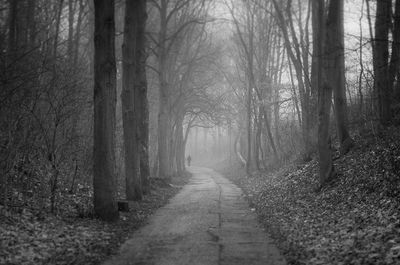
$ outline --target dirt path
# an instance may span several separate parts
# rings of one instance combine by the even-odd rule
[[[149,224],[136,232],[122,247],[119,254],[103,264],[106,265],[210,265],[276,265],[287,264],[262,229],[258,225],[255,214],[250,210],[242,195],[242,191],[235,185],[219,174],[207,168],[191,167],[193,176],[188,184],[164,207],[157,211],[151,219]]]

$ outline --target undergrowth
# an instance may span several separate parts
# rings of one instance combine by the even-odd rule
[[[94,218],[93,211],[90,206],[85,206],[85,210],[75,206],[82,205],[74,202],[74,195],[70,195],[63,200],[64,210],[57,215],[44,212],[40,213],[31,208],[22,208],[17,211],[8,209],[0,209],[0,264],[14,265],[61,264],[88,265],[100,263],[109,256],[116,253],[120,245],[136,230],[147,222],[148,218],[154,211],[168,202],[171,197],[175,195],[188,180],[188,175],[184,176],[171,178],[172,184],[154,180],[152,182],[152,192],[139,202],[134,202],[131,206],[131,211],[127,213],[120,213],[120,220],[114,223],[106,223]],[[84,200],[92,201],[90,196]],[[83,200],[79,196],[76,200]]]
[[[225,168],[222,172],[237,184],[242,187],[250,202],[255,208],[262,223],[272,236],[290,264],[400,264],[400,143],[395,139],[400,139],[400,128],[391,128],[378,135],[354,135],[356,145],[347,155],[335,157],[334,163],[337,173],[336,179],[322,189],[318,189],[318,166],[315,160],[303,164],[291,165],[274,172],[256,172],[250,175],[246,175],[243,168]]]

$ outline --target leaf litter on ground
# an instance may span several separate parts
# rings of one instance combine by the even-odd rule
[[[120,245],[131,236],[134,231],[145,224],[149,217],[154,211],[167,203],[171,197],[175,195],[188,180],[187,176],[172,178],[172,186],[161,181],[153,180],[152,185],[152,191],[150,195],[146,195],[142,201],[134,203],[130,212],[120,214],[120,220],[114,223],[106,223],[93,218],[80,218],[75,215],[64,215],[39,214],[24,208],[20,213],[0,209],[0,264],[14,265],[55,264],[66,265],[70,264],[83,265],[99,264],[109,256],[116,253]]]
[[[335,180],[322,189],[318,189],[318,165],[315,160],[299,165],[291,165],[272,172],[256,172],[250,175],[246,175],[243,168],[227,168],[219,170],[243,189],[251,206],[255,208],[261,222],[274,239],[290,264],[400,264],[400,141],[400,129],[393,127],[383,132],[379,137],[360,135],[355,135],[356,146],[347,154],[334,160],[335,167],[338,173]]]

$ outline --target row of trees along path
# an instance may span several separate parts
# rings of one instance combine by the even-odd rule
[[[0,1],[3,29],[0,33],[2,82],[1,100],[1,172],[2,204],[12,206],[14,201],[25,201],[38,190],[48,202],[50,212],[56,212],[64,192],[74,193],[83,183],[91,191],[93,174],[94,203],[96,214],[104,220],[118,220],[117,195],[132,200],[139,200],[150,191],[150,176],[168,179],[185,171],[185,151],[191,150],[211,156],[210,148],[218,157],[237,156],[249,173],[293,160],[299,156],[309,160],[316,151],[320,165],[320,184],[325,185],[334,175],[332,142],[337,139],[340,154],[346,153],[353,145],[349,126],[364,128],[372,124],[372,131],[398,123],[399,84],[400,0],[365,1],[298,1],[256,0],[244,3],[232,0],[213,1],[157,0],[143,1],[31,0]],[[351,37],[358,42],[356,48],[347,46],[344,16],[346,4],[359,8],[359,36]],[[204,129],[204,143],[210,134],[219,142],[211,147],[209,143],[199,147],[198,132]],[[364,25],[369,26],[368,38],[363,34]],[[47,208],[47,203],[40,203],[40,207]]]
[[[267,77],[276,83],[280,80],[284,63],[288,63],[292,80],[295,75],[301,101],[295,103],[302,132],[305,158],[310,156],[316,146],[319,154],[321,186],[335,176],[332,160],[330,125],[330,114],[332,97],[337,134],[342,155],[353,146],[348,127],[345,69],[343,0],[330,1],[327,7],[320,1],[310,1],[307,11],[305,29],[301,23],[298,31],[295,27],[291,11],[293,3],[289,0],[285,6],[277,0],[266,2],[245,3],[239,12],[233,2],[223,1],[231,16],[238,40],[236,44],[243,49],[243,58],[246,63],[245,74],[247,81],[246,112],[247,144],[242,144],[241,149],[247,145],[245,164],[249,173],[253,169],[253,161],[259,169],[260,145],[253,145],[253,116],[258,112],[260,116],[254,116],[258,128],[255,141],[260,142],[261,122],[263,118],[267,134],[275,159],[279,159],[279,138],[273,136],[268,108],[262,103],[258,109],[253,109],[255,98],[262,102],[265,93],[260,86],[266,79],[263,75],[259,76],[257,71],[268,66],[260,64],[281,49],[279,55],[272,59],[271,71]],[[145,43],[146,3],[141,1],[133,3],[128,1],[126,5],[123,47],[123,86],[122,99],[125,158],[126,192],[128,199],[140,199],[149,189],[148,115]],[[181,35],[194,25],[206,25],[206,2],[200,1],[196,4],[183,1],[171,6],[168,1],[150,1],[159,17],[158,33],[151,38],[156,55],[153,70],[157,73],[159,86],[158,145],[158,171],[160,176],[170,177],[175,166],[179,172],[184,168],[184,149],[191,124],[187,125],[186,136],[182,132],[182,124],[186,117],[185,102],[173,102],[174,87],[170,83],[169,63],[175,60],[173,50],[177,48],[177,41],[183,39]],[[94,183],[96,212],[105,219],[114,219],[117,215],[113,180],[114,157],[113,153],[115,122],[115,74],[113,9],[115,4],[111,1],[95,1],[95,8],[95,143],[95,179]],[[376,35],[372,42],[372,48],[375,92],[377,96],[376,107],[381,125],[391,124],[391,103],[394,84],[397,79],[399,25],[399,0],[395,5],[392,53],[388,58],[388,32],[392,22],[390,16],[392,1],[377,1],[376,9],[375,30]],[[259,55],[258,40],[260,25],[264,20],[269,37],[261,40],[275,48],[260,61]],[[309,20],[311,16],[313,46],[311,60],[311,72],[307,54],[309,47]],[[275,124],[279,118],[279,102],[275,106]],[[366,1],[370,27],[372,36],[369,1]],[[180,12],[186,14],[177,21],[171,19]],[[201,97],[195,98],[201,106]],[[288,60],[283,60],[285,52]],[[178,143],[179,149],[173,148]]]

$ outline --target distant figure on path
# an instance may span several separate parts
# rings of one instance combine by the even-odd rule
[[[188,155],[187,160],[188,165],[189,167],[191,163],[191,159],[192,160],[190,155]]]

